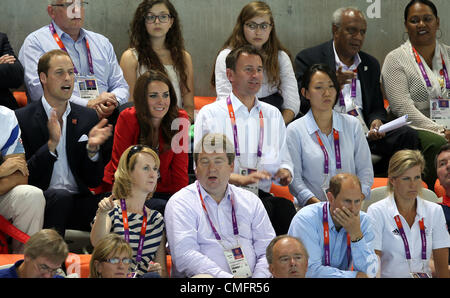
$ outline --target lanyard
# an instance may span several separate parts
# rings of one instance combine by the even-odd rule
[[[141,228],[139,241],[136,259],[136,261],[138,264],[141,260],[142,256],[143,246],[145,238],[147,222],[147,213],[144,205],[143,210],[143,220]],[[124,235],[125,239],[129,244],[130,240],[129,226],[128,219],[125,199],[121,199],[120,201],[122,212],[123,221],[124,229]]]
[[[450,89],[450,81],[446,65],[443,57],[442,52],[441,53],[441,58],[443,70],[443,75],[445,79],[446,85],[446,89]]]
[[[333,129],[333,134],[335,151],[336,159],[336,167],[339,171],[342,167],[340,151],[339,133],[337,130]],[[324,156],[324,174],[327,175],[329,174],[329,158],[328,153],[319,135],[318,131],[315,132],[315,133],[320,146],[323,152]]]
[[[228,96],[227,99],[227,105],[232,126],[233,130],[233,133],[235,148],[236,157],[240,158],[240,153],[238,136],[238,132],[235,115],[230,96]],[[259,115],[260,124],[259,143],[258,141],[257,156],[259,160],[262,156],[262,150],[264,134],[264,122],[262,110],[260,110]]]
[[[411,255],[407,238],[402,225],[401,220],[399,215],[398,215],[394,217],[394,218],[403,241],[405,249],[406,257],[407,260],[411,260]],[[422,246],[422,260],[426,260],[426,237],[425,232],[424,219],[422,218],[419,222]]]
[[[357,93],[357,79],[355,76],[352,80],[351,87],[351,97],[353,101],[356,99]],[[341,106],[345,106],[345,103],[343,93],[344,92],[340,91],[339,102]],[[357,68],[353,70],[353,71],[356,75],[358,71]]]
[[[63,50],[68,53],[68,52],[62,41],[58,35],[54,27],[53,23],[50,23],[49,27],[50,31],[53,36],[53,37],[60,48],[62,50]],[[94,74],[93,61],[90,49],[90,46],[88,41],[86,37],[85,39],[87,52],[88,60],[89,70],[91,74]],[[74,64],[74,71],[77,75],[79,73]]]
[[[324,265],[326,266],[330,266],[331,262],[330,251],[330,238],[329,234],[328,213],[328,203],[323,204],[323,219],[324,241],[324,254],[325,260]],[[351,242],[349,234],[347,232],[347,251],[348,267],[350,267],[351,249]]]
[[[425,68],[421,59],[417,51],[414,47],[412,47],[415,58],[420,70],[428,88],[432,87],[431,83],[427,74],[425,70]],[[446,89],[450,89],[450,81],[446,65],[441,51],[441,58],[443,70],[443,74],[445,81],[446,85]]]
[[[216,239],[216,240],[220,241],[222,240],[213,223],[209,215],[205,205],[199,184],[198,180],[196,184],[196,185],[202,205],[202,207],[206,215],[211,227]],[[229,198],[231,202],[232,208],[232,216],[233,232],[234,236],[238,236],[240,234],[239,233],[236,216],[234,205],[234,201],[232,197],[229,194]]]

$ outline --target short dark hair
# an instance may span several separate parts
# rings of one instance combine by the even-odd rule
[[[439,150],[435,157],[435,167],[437,170],[438,164],[437,166],[438,157],[441,153],[446,151],[450,151],[450,143],[445,143],[447,144],[442,145]]]
[[[262,51],[261,51],[252,45],[247,44],[249,45],[244,45],[240,47],[238,47],[234,49],[227,55],[226,60],[226,68],[228,69],[232,69],[234,72],[236,69],[236,65],[237,61],[241,54],[245,53],[251,55],[256,55],[260,56],[260,57],[264,66],[265,57]]]
[[[312,76],[317,72],[323,72],[327,74],[330,78],[333,83],[334,87],[336,90],[336,98],[334,104],[335,105],[339,97],[340,89],[341,91],[340,86],[335,71],[331,69],[328,65],[321,63],[317,63],[319,64],[314,64],[309,67],[305,72],[302,78],[302,87],[306,89],[307,90],[309,89],[309,85],[311,81]]]
[[[58,56],[66,56],[70,58],[71,59],[69,54],[66,52],[60,49],[56,49],[45,53],[43,56],[41,56],[38,62],[38,77],[42,72],[48,75],[48,71],[50,67],[50,61],[53,57]]]
[[[426,5],[430,7],[435,17],[438,18],[438,14],[436,6],[429,0],[411,0],[407,5],[405,8],[404,13],[404,18],[405,22],[407,21],[409,10],[414,4],[419,3]]]

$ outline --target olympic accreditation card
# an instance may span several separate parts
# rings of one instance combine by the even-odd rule
[[[237,278],[250,278],[252,275],[250,268],[242,250],[240,246],[238,246],[228,250],[224,250],[224,253],[228,264],[232,274]]]
[[[247,185],[241,187],[252,192],[258,196],[259,193],[258,188],[259,190],[258,183],[256,183]],[[246,176],[252,174],[252,173],[257,171],[257,169],[245,168],[241,167],[240,169],[239,167],[239,173],[244,176]]]
[[[97,98],[100,94],[99,95],[98,84],[96,78],[92,76],[84,77],[86,76],[77,76],[76,79],[76,85],[78,88],[79,93],[80,97],[89,101],[89,100],[93,100]]]
[[[450,129],[450,110],[449,99],[437,98],[435,99],[430,100],[430,118],[435,122],[440,125],[444,125],[446,129]]]

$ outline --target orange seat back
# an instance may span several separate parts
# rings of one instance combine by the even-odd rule
[[[23,107],[27,105],[27,99],[26,92],[20,91],[15,91],[14,90],[13,95],[17,102],[19,106],[19,107]]]
[[[198,111],[204,106],[208,104],[212,103],[216,101],[216,97],[208,97],[194,96],[194,109]]]
[[[437,179],[434,186],[434,191],[439,198],[444,197],[446,193],[445,189],[440,183],[439,179]]]
[[[275,197],[281,197],[289,200],[292,202],[294,202],[294,197],[290,192],[288,186],[282,186],[272,183],[272,185],[270,191],[274,196]]]

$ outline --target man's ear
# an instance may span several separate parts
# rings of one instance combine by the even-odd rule
[[[329,202],[332,203],[334,202],[335,198],[332,193],[328,191],[326,194]]]
[[[48,14],[53,21],[54,18],[54,14],[53,7],[52,5],[48,5],[47,8],[47,9]]]
[[[47,75],[43,72],[42,71],[39,75],[40,80],[42,84],[46,84],[47,82]]]
[[[332,26],[332,34],[334,39],[336,33],[339,29],[339,26],[338,26],[334,24]]]
[[[232,69],[228,68],[226,70],[226,74],[228,79],[230,82],[231,84],[233,81],[233,77],[234,71]]]

